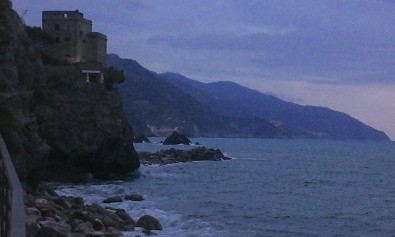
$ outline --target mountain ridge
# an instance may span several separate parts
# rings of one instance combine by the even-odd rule
[[[178,131],[190,136],[217,136],[219,137],[228,136],[231,129],[227,122],[222,121],[222,117],[203,106],[194,98],[186,94],[178,88],[157,78],[157,74],[146,69],[134,60],[126,59],[122,59],[118,56],[114,54],[110,54],[107,58],[108,65],[124,71],[125,81],[117,87],[123,99],[123,105],[125,113],[136,134],[144,134],[150,136],[165,136],[169,135],[174,131]]]
[[[244,87],[234,82],[224,81],[209,83],[203,83],[175,73],[166,73],[158,74],[143,67],[137,61],[129,59],[123,59],[114,54],[109,54],[107,60],[108,65],[123,70],[126,78],[124,83],[118,85],[118,89],[123,99],[123,105],[125,113],[137,134],[142,133],[149,136],[167,136],[173,131],[181,132],[191,137],[205,136],[210,137],[242,137],[312,139],[361,140],[390,140],[385,133],[368,126],[346,114],[323,107],[300,105],[282,100],[271,95],[266,95],[261,92]]]
[[[177,73],[161,73],[158,77],[178,87],[194,97],[203,104],[215,111],[226,117],[264,118],[273,123],[281,123],[288,138],[311,138],[373,140],[389,140],[388,136],[383,132],[375,129],[344,113],[340,112],[324,107],[305,105],[299,105],[295,103],[283,101],[271,95],[267,95],[232,82],[223,81],[219,82],[207,83],[198,82]]]

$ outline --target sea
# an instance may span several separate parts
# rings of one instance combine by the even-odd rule
[[[158,218],[163,227],[163,231],[155,231],[157,237],[241,237],[284,236],[395,236],[395,142],[301,140],[194,138],[192,142],[208,148],[218,148],[232,160],[222,161],[202,161],[162,166],[154,165],[141,167],[138,174],[115,181],[105,182],[93,182],[81,185],[62,185],[57,190],[58,194],[70,196],[82,196],[86,203],[98,203],[103,205],[102,200],[110,196],[137,193],[143,195],[145,200],[141,202],[125,201],[121,203],[105,204],[112,207],[125,209],[135,220],[143,215],[148,214]],[[196,146],[168,146],[158,143],[164,138],[150,138],[152,143],[134,144],[137,151],[156,151],[174,147],[178,149],[191,149]],[[124,236],[144,235],[138,227],[133,232],[123,232]]]

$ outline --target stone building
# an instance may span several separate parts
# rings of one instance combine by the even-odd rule
[[[58,60],[70,63],[77,63],[81,65],[83,69],[82,72],[85,73],[88,81],[93,80],[98,80],[97,76],[103,80],[102,70],[105,65],[107,50],[107,39],[106,35],[96,32],[92,32],[92,21],[84,18],[83,14],[77,10],[73,11],[44,11],[42,14],[42,27],[43,31],[48,33],[54,38],[54,44],[46,45],[44,49],[47,55]]]

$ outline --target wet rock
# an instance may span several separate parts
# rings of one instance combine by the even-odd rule
[[[138,135],[140,136],[136,136],[133,141],[135,143],[150,143],[150,140],[144,135]]]
[[[35,236],[33,236],[29,234],[29,236],[36,237],[59,237],[59,233],[55,230],[51,228],[47,227],[42,227],[44,228],[40,228],[37,232]]]
[[[149,215],[145,215],[140,218],[139,219],[136,224],[137,227],[141,227],[145,229],[146,230],[162,230],[162,227],[159,221],[155,218]]]
[[[91,219],[88,212],[86,211],[81,211],[80,210],[73,212],[73,213],[71,217],[73,219],[78,219],[84,221],[90,221]]]
[[[86,234],[91,233],[95,231],[92,224],[89,222],[84,222],[80,221],[80,223],[79,223],[74,226],[73,227],[73,231],[78,233],[82,233]]]
[[[113,214],[116,216],[120,218],[120,220],[121,220],[126,223],[133,225],[135,224],[133,219],[128,215],[130,214],[127,214],[125,210],[121,209],[119,209]]]
[[[33,222],[29,222],[31,221],[26,220],[26,236],[29,237],[36,237],[38,232],[39,232],[41,228],[38,224],[39,223]]]
[[[26,207],[25,210],[26,215],[29,216],[41,216],[41,213],[37,208],[33,207]]]
[[[167,137],[163,143],[165,145],[176,145],[180,144],[189,145],[191,143],[189,139],[186,136],[179,133],[175,131],[171,134],[171,135]]]
[[[26,224],[26,229],[27,237],[35,237],[37,233],[41,228],[38,223],[39,222],[43,220],[43,219],[39,210],[33,207],[27,207],[29,208],[25,208],[26,218],[25,220]]]
[[[56,236],[62,236],[66,237],[71,236],[71,226],[63,222],[49,221],[42,221],[38,223],[41,227],[41,230],[44,230],[45,234],[47,231],[50,235],[51,237],[54,233],[55,235]]]
[[[123,201],[122,197],[118,196],[112,196],[114,197],[110,197],[103,200],[103,203],[108,203],[121,202]]]
[[[83,205],[83,199],[72,197],[48,196],[46,191],[43,193],[25,194],[25,203],[26,223],[27,237],[73,237],[92,236],[117,237],[121,235],[121,231],[129,231],[134,229],[135,223],[133,219],[127,214],[125,210],[112,208],[106,209],[97,204]]]
[[[41,210],[44,209],[54,209],[54,205],[46,199],[42,198],[37,198],[39,199],[34,200],[34,206]]]
[[[138,194],[129,194],[128,196],[127,194],[124,198],[125,200],[136,201],[143,201],[144,199],[144,197],[142,195]]]
[[[88,205],[85,207],[87,211],[94,213],[95,213],[99,214],[104,215],[108,213],[105,208],[104,208],[96,203],[92,203],[94,204]]]
[[[225,157],[221,151],[217,149],[208,149],[204,147],[198,147],[191,150],[178,150],[173,148],[168,150],[162,150],[154,153],[146,152],[139,152],[140,161],[145,165],[154,164],[164,165],[182,162],[200,161],[207,160],[214,161],[227,160],[231,158]]]
[[[122,233],[118,230],[112,227],[110,227],[107,229],[107,233],[106,237],[117,237],[122,236]]]
[[[104,229],[104,225],[100,219],[97,218],[92,221],[92,225],[94,229],[94,230],[99,231]]]

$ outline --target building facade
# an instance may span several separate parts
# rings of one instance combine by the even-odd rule
[[[84,63],[88,65],[95,65],[102,68],[105,64],[107,51],[107,39],[106,35],[96,32],[92,32],[92,21],[85,19],[82,13],[77,10],[75,11],[44,11],[42,14],[42,29],[53,37],[55,43],[45,46],[46,54],[58,60],[73,63]]]

